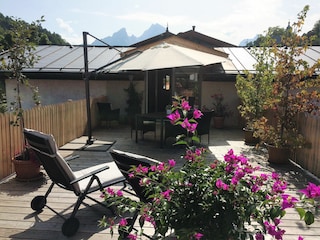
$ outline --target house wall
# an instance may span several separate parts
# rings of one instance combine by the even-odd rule
[[[230,127],[241,127],[242,123],[241,118],[237,109],[237,107],[240,103],[240,99],[238,98],[234,82],[229,82],[223,81],[225,82],[213,81],[203,81],[202,84],[202,93],[201,100],[202,104],[201,108],[204,106],[209,109],[213,109],[213,100],[211,96],[218,93],[222,93],[224,97],[224,103],[228,105],[230,110],[232,111],[232,115],[229,117],[225,119],[225,126]]]
[[[77,100],[86,98],[85,88],[85,84],[84,80],[62,80],[44,79],[34,80],[30,79],[28,83],[39,88],[39,93],[42,106],[43,105],[47,105],[60,103],[68,101]],[[113,108],[120,108],[120,115],[122,119],[126,114],[125,109],[127,106],[126,99],[127,101],[127,93],[123,90],[129,87],[129,80],[102,81],[104,80],[90,80],[90,96],[93,97],[107,96],[107,101],[111,102]],[[32,93],[30,89],[23,87],[21,90],[23,109],[29,109],[33,107],[34,103],[32,99]],[[8,103],[13,101],[15,92],[13,90],[15,87],[15,81],[6,80],[6,90]],[[135,81],[137,91],[142,92],[144,88],[144,81]]]
[[[60,103],[73,100],[85,99],[85,84],[84,80],[54,80],[42,79],[40,80],[29,80],[30,84],[39,87],[39,92],[42,105],[47,105]],[[234,82],[218,81],[202,81],[202,94],[201,99],[202,105],[201,107],[205,106],[211,110],[213,107],[211,96],[216,93],[222,93],[225,97],[224,102],[228,104],[233,114],[232,116],[225,119],[225,125],[228,127],[241,127],[241,119],[238,112],[237,107],[239,105],[240,101],[237,95]],[[127,93],[123,90],[129,86],[129,80],[116,80],[112,81],[96,80],[90,80],[90,96],[93,97],[107,96],[107,101],[111,102],[113,108],[120,108],[120,113],[121,119],[124,119],[126,115],[125,109],[127,106],[126,99],[127,101]],[[28,109],[34,106],[32,99],[32,93],[30,89],[23,88],[22,91],[23,108]],[[14,81],[6,80],[6,88],[8,103],[12,101],[14,94],[13,88],[15,87]],[[134,81],[137,91],[145,94],[144,90],[144,81]],[[141,106],[145,106],[144,100]],[[144,95],[143,99],[145,99],[145,95]]]

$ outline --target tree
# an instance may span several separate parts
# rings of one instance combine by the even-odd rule
[[[281,38],[283,38],[290,27],[290,23],[289,23],[286,29],[278,26],[276,27],[269,27],[267,31],[267,32],[270,37],[275,40],[279,47],[280,45],[281,47],[282,42]],[[320,45],[320,20],[318,20],[315,24],[312,30],[308,32],[305,34],[311,41],[312,45]],[[265,35],[266,34],[259,34],[256,40],[247,43],[246,46],[250,47],[255,46],[262,46],[262,44],[266,42]]]
[[[272,83],[273,79],[272,74],[274,70],[274,61],[270,53],[271,49],[266,45],[270,40],[266,39],[273,36],[266,36],[264,42],[261,42],[262,47],[252,47],[250,50],[251,54],[256,58],[257,62],[254,66],[255,70],[254,74],[253,72],[245,71],[244,75],[238,75],[236,79],[236,85],[237,93],[241,101],[241,103],[238,107],[240,114],[246,122],[246,126],[245,126],[247,130],[254,130],[254,123],[264,116],[265,112],[265,108],[268,100],[272,95]]]
[[[312,43],[314,45],[320,45],[320,20],[318,20],[311,31],[310,31],[306,34],[308,38],[313,38]]]
[[[281,43],[281,39],[284,34],[285,36],[286,29],[282,28],[278,26],[276,27],[271,27],[267,30],[268,36],[269,37],[275,40],[276,44],[280,45]],[[265,39],[268,37],[262,34],[259,34],[257,39],[255,41],[247,43],[247,46],[262,46],[270,40]]]
[[[33,33],[33,37],[32,35],[29,40],[33,42],[34,44],[39,45],[68,45],[68,43],[63,39],[62,39],[60,35],[55,33],[52,33],[46,29],[41,27],[41,25],[36,25]],[[6,17],[2,14],[0,12],[0,50],[6,50],[12,47],[13,47],[11,39],[12,38],[10,30],[14,24],[16,20],[15,18],[10,17]],[[20,24],[24,26],[25,28],[29,28],[33,23],[30,24],[20,19]]]
[[[24,68],[31,68],[38,60],[38,56],[34,53],[35,47],[35,41],[38,35],[36,34],[40,24],[44,21],[43,17],[39,20],[37,20],[31,24],[27,25],[21,19],[17,19],[13,20],[10,24],[11,28],[7,32],[5,39],[8,46],[14,46],[7,50],[6,57],[1,59],[1,69],[8,73],[8,78],[16,81],[16,86],[13,90],[16,92],[14,101],[10,103],[11,106],[16,117],[15,121],[11,123],[15,125],[20,125],[23,129],[24,125],[22,102],[21,93],[20,91],[22,86],[25,86],[31,89],[33,95],[32,97],[36,105],[40,105],[40,101],[38,93],[38,87],[33,86],[29,83],[27,78],[22,72]]]
[[[297,118],[300,113],[311,113],[319,108],[315,103],[320,100],[320,92],[319,94],[320,81],[319,77],[315,78],[315,72],[320,66],[320,58],[315,64],[311,65],[303,58],[303,55],[310,45],[311,41],[307,36],[302,34],[301,30],[303,26],[309,6],[305,6],[303,10],[298,15],[298,20],[289,27],[281,40],[282,48],[273,39],[268,45],[272,45],[269,57],[274,58],[275,64],[274,72],[265,74],[267,78],[271,73],[273,79],[272,86],[272,97],[268,99],[267,109],[272,112],[272,117],[268,119],[263,116],[256,126],[259,137],[268,143],[278,147],[290,147],[290,149],[295,149],[304,145],[304,138],[299,132],[297,124]],[[264,64],[268,64],[267,57]],[[271,32],[266,34],[270,36]]]

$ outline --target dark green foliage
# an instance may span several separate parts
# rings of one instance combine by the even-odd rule
[[[10,32],[14,25],[17,20],[18,20],[20,25],[26,28],[30,28],[32,25],[32,23],[30,24],[20,19],[16,19],[11,17],[5,16],[4,15],[0,13],[0,50],[6,50],[12,47],[13,47],[12,35]],[[36,45],[66,45],[68,44],[65,40],[61,38],[61,36],[55,33],[52,33],[46,29],[42,28],[41,25],[36,25],[33,31],[32,37],[29,40]]]
[[[129,121],[131,121],[131,119],[134,119],[134,116],[139,113],[141,113],[142,95],[142,93],[138,93],[135,88],[135,86],[132,81],[130,84],[128,88],[124,89],[124,91],[126,91],[128,95],[127,101],[127,108],[125,108],[125,110],[127,113]]]
[[[280,47],[283,43],[282,38],[284,38],[289,30],[290,30],[290,22],[286,28],[282,28],[278,26],[274,27],[269,27],[267,32],[270,37],[275,40],[276,44]],[[312,30],[304,34],[306,36],[309,38],[312,38],[312,45],[320,45],[320,20],[318,20],[315,24]],[[264,34],[259,34],[257,39],[252,42],[247,43],[247,46],[260,46],[266,41],[265,36]],[[305,43],[300,43],[301,46]]]

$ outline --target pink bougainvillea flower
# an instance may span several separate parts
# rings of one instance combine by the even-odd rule
[[[175,124],[178,120],[179,121],[181,117],[179,111],[177,110],[167,116],[168,119],[170,120],[171,124]]]
[[[174,191],[170,189],[167,190],[161,193],[162,197],[168,200],[169,202],[171,198],[171,193]]]
[[[170,159],[169,158],[168,163],[170,167],[174,167],[176,165],[176,161],[172,159]]]
[[[106,191],[109,195],[114,196],[115,194],[114,190],[112,188],[108,187],[106,190]]]
[[[182,98],[181,107],[182,109],[188,111],[190,111],[191,107],[189,104],[189,102],[183,99]]]
[[[196,109],[195,109],[193,113],[193,118],[196,119],[202,118],[200,117],[203,116],[203,114],[200,110]]]
[[[290,194],[283,194],[281,195],[282,199],[282,210],[289,208],[290,208],[294,207],[295,203],[299,202],[298,201],[298,199],[289,195]]]
[[[188,131],[189,132],[190,132],[194,133],[196,129],[198,124],[196,123],[190,123],[188,119],[187,118],[181,123],[181,127],[182,127]]]
[[[196,240],[200,240],[204,235],[201,233],[196,233],[193,235]]]
[[[263,234],[261,233],[256,233],[255,238],[257,240],[264,240],[265,239]]]
[[[273,192],[276,193],[283,193],[284,191],[284,189],[285,191],[287,187],[287,183],[283,181],[277,180],[276,180],[273,185],[272,188]]]
[[[123,196],[123,192],[120,190],[119,189],[116,193],[116,194],[118,197],[122,197]]]
[[[133,240],[137,240],[137,236],[133,234],[129,234],[127,237],[127,239]]]
[[[151,165],[150,168],[151,171],[154,172],[157,170],[157,166],[155,165]]]
[[[188,119],[187,117],[186,119],[183,119],[185,120],[181,123],[181,127],[186,128],[184,129],[188,129],[189,128],[191,124]]]
[[[136,172],[139,173],[145,173],[143,174],[148,173],[148,169],[149,171],[148,167],[142,166],[140,163],[136,169]]]
[[[306,188],[302,190],[299,191],[304,194],[309,198],[313,198],[320,197],[320,186],[318,186],[310,182],[309,182]]]
[[[216,187],[220,189],[227,190],[229,190],[229,186],[226,184],[220,179],[219,178],[216,182]]]
[[[125,218],[121,218],[119,222],[119,226],[126,226],[128,223],[126,219]]]

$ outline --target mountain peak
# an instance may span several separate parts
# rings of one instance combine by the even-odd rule
[[[143,33],[140,37],[136,37],[135,35],[128,36],[128,34],[126,28],[122,28],[116,32],[111,36],[106,37],[100,40],[107,43],[112,46],[129,46],[135,43],[142,41],[160,34],[166,31],[165,27],[161,26],[162,25],[155,23],[157,24],[153,24],[146,30]],[[96,40],[91,44],[94,45],[98,46],[104,44],[97,40]]]

